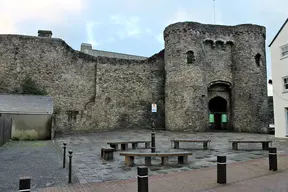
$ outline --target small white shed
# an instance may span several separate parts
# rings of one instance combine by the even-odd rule
[[[12,124],[11,137],[15,139],[27,140],[33,139],[37,140],[44,139],[50,139],[51,137],[52,120],[53,108],[53,98],[49,96],[22,95],[0,94],[0,116],[8,119],[12,118]]]

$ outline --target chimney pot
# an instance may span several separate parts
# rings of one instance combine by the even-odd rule
[[[48,30],[38,30],[38,37],[44,37],[51,38],[52,36],[52,31]]]

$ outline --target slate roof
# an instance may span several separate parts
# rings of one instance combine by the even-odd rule
[[[268,47],[272,47],[271,46],[278,36],[284,27],[288,22],[288,17],[286,20],[276,35],[273,39],[271,43],[270,43]]]
[[[53,98],[48,96],[44,96],[26,95],[16,95],[0,94],[0,113],[4,113],[23,114],[52,114],[53,112]]]

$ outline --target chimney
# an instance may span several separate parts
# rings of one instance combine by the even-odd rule
[[[82,43],[81,46],[81,50],[80,51],[88,54],[90,49],[91,51],[92,49],[92,44],[84,43]]]
[[[87,50],[92,50],[92,44],[84,43],[82,43],[81,46],[81,51],[84,50],[89,49]]]
[[[52,31],[48,30],[38,30],[38,37],[44,37],[51,38],[52,36]]]

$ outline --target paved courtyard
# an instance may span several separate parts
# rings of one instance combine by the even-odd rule
[[[275,140],[273,135],[261,134],[237,133],[228,133],[224,132],[218,133],[185,133],[165,131],[156,131],[156,151],[189,151],[194,154],[188,159],[189,163],[186,165],[181,165],[177,164],[177,157],[170,158],[170,165],[166,166],[161,166],[160,157],[152,158],[152,162],[153,166],[149,167],[149,175],[155,175],[186,171],[201,168],[215,166],[216,164],[217,155],[226,155],[228,163],[244,161],[268,156],[268,152],[262,150],[261,144],[239,144],[239,151],[233,151],[231,145],[228,141],[234,139],[269,139],[273,140],[273,147],[277,147],[278,151],[282,154],[288,154],[288,141],[284,140]],[[80,183],[98,182],[130,179],[136,177],[137,169],[137,165],[144,165],[144,158],[135,157],[135,166],[131,167],[125,167],[124,162],[124,157],[119,155],[119,151],[114,154],[114,161],[103,161],[100,157],[101,146],[106,146],[106,142],[112,141],[131,140],[150,140],[151,134],[151,130],[120,130],[116,131],[84,134],[64,135],[56,139],[59,148],[63,146],[63,142],[67,142],[67,146],[68,150],[73,150],[73,170]],[[202,150],[202,143],[180,143],[180,149],[172,149],[170,138],[211,138],[211,150]],[[144,149],[144,143],[143,148],[132,151],[145,152],[149,152],[151,149]],[[130,144],[128,152],[132,150]]]
[[[55,144],[51,141],[15,141],[11,142],[7,142],[4,146],[0,147],[0,191],[3,192],[17,191],[19,184],[19,178],[24,176],[25,177],[27,176],[31,178],[31,187],[33,191],[40,188],[63,185],[67,184],[68,178],[68,173],[67,169],[62,169],[61,159],[58,152]],[[75,182],[78,180],[74,178]]]

